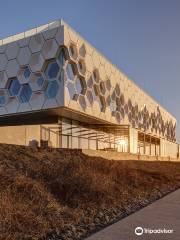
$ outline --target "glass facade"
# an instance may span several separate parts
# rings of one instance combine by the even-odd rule
[[[25,78],[29,78],[31,74],[31,73],[28,67],[27,66],[24,70],[24,76]]]
[[[41,87],[43,86],[44,82],[44,77],[43,79],[42,75],[38,75],[40,76],[37,76],[37,80],[36,81],[38,86]]]
[[[48,98],[52,98],[56,97],[57,94],[59,89],[59,85],[58,85],[57,81],[53,81],[49,83],[47,88],[46,91],[46,95]]]
[[[75,73],[74,66],[72,64],[68,63],[66,67],[66,71],[68,79],[73,81],[75,77]]]
[[[65,56],[64,49],[61,49],[59,54],[58,57],[58,61],[60,65],[61,69],[64,65],[65,63]]]
[[[11,79],[10,84],[8,89],[10,97],[11,96],[17,96],[19,92],[21,86],[17,78],[13,78],[15,79]]]
[[[29,102],[30,99],[32,94],[32,91],[29,85],[30,84],[24,84],[21,89],[19,96],[19,99],[21,103],[24,103]]]
[[[4,90],[0,90],[0,106],[3,106],[6,102],[6,91]]]
[[[60,123],[55,126],[53,124],[52,129],[49,125],[48,128],[43,127],[41,133],[42,140],[51,141],[55,141],[54,145],[57,147],[68,148],[90,149],[95,150],[99,149],[100,150],[113,150],[121,152],[128,152],[128,141],[129,128],[122,128],[122,130],[126,131],[126,136],[122,136],[119,132],[119,135],[112,131],[108,132],[103,131],[103,128],[97,129],[92,129],[87,123],[86,126],[82,123],[78,121],[62,118]]]
[[[57,60],[53,60],[49,62],[45,71],[45,73],[48,79],[53,80],[51,79],[56,79],[58,75],[59,70],[60,70],[59,66],[56,61]]]

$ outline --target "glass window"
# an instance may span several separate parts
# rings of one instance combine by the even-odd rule
[[[67,76],[69,80],[74,80],[75,74],[74,66],[72,64],[68,63],[66,68]]]
[[[5,97],[4,96],[0,96],[0,105],[4,105],[5,103]]]
[[[95,69],[93,72],[93,76],[96,83],[99,83],[99,73],[98,69]]]
[[[71,43],[69,47],[69,53],[72,58],[76,59],[78,55],[77,48],[75,44],[73,43]]]
[[[4,105],[6,103],[6,99],[5,92],[4,90],[0,90],[0,105]]]
[[[58,60],[61,68],[64,66],[65,60],[65,56],[64,49],[61,49],[61,50],[58,56]]]
[[[86,94],[88,100],[90,104],[93,104],[93,95],[91,91],[89,89]]]
[[[85,97],[81,95],[79,97],[79,103],[81,106],[83,110],[85,110],[87,106],[86,103]]]
[[[20,97],[20,102],[25,103],[29,101],[32,94],[32,91],[29,85],[30,84],[24,84],[22,87],[21,91],[20,92],[19,99]]]
[[[106,90],[104,82],[100,82],[100,90],[103,95],[105,94]]]
[[[53,81],[49,83],[47,88],[46,91],[46,95],[48,98],[52,98],[56,97],[57,94],[59,89],[59,85],[58,85],[57,81]]]
[[[75,83],[77,92],[79,94],[82,92],[83,88],[83,86],[81,80],[78,78],[77,78]]]
[[[63,83],[64,79],[64,70],[62,69],[60,74],[59,77],[59,78],[60,83],[62,81]]]
[[[24,70],[24,76],[25,78],[29,78],[29,77],[31,73],[28,67],[27,66]]]
[[[107,79],[106,82],[106,87],[109,92],[111,89],[111,83],[109,79]]]
[[[59,70],[59,66],[56,61],[57,60],[52,60],[54,61],[49,62],[47,67],[45,71],[45,75],[46,73],[47,78],[51,79],[55,79],[57,77]]]
[[[70,51],[70,53],[73,57],[75,53],[74,49],[74,46],[71,45],[69,49]]]
[[[19,91],[21,86],[17,78],[15,78],[11,80],[10,84],[8,89],[9,91],[10,96],[14,96],[18,95]]]
[[[73,83],[69,82],[67,86],[69,92],[70,98],[74,100],[74,95],[76,94],[75,87]]]
[[[39,87],[43,86],[44,80],[45,79],[41,76],[40,75],[37,79],[37,84]]]

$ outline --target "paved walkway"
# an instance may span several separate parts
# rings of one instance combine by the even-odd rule
[[[136,239],[143,240],[180,240],[180,189],[174,192],[155,202],[144,208],[129,216],[97,233],[86,239],[88,240],[132,240]],[[145,230],[144,228],[153,230],[156,229],[164,229],[173,230],[173,233],[144,233],[138,236],[135,233],[135,227],[142,227],[144,232]]]

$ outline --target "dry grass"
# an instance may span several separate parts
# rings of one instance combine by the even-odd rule
[[[104,216],[109,213],[115,211],[114,216],[119,214],[119,218],[123,212],[132,212],[135,205],[140,206],[142,202],[161,196],[167,192],[180,187],[180,163],[168,162],[122,161],[110,161],[99,158],[89,157],[76,150],[55,150],[49,151],[40,149],[36,150],[26,147],[7,145],[0,144],[0,149],[0,239],[5,240],[38,239],[50,232],[55,231],[62,235],[68,231],[75,231],[73,226],[77,227],[77,237],[85,235],[96,228],[96,219],[99,213],[103,212]],[[127,211],[127,206],[132,206],[132,209]],[[83,226],[87,228],[83,232]]]

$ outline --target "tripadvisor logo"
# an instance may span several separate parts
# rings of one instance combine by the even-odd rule
[[[173,229],[167,229],[163,228],[163,229],[160,228],[156,229],[144,228],[140,227],[136,227],[135,229],[135,233],[138,237],[139,236],[143,234],[169,234],[173,233]]]
[[[143,228],[141,227],[136,227],[135,230],[135,234],[139,236],[143,234]]]

